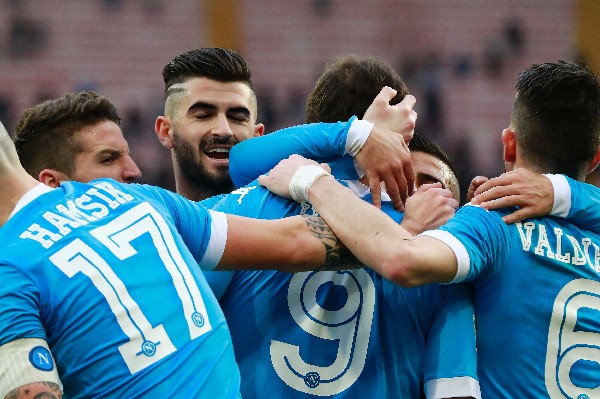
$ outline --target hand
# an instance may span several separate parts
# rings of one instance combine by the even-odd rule
[[[416,112],[411,109],[416,101],[414,97],[408,95],[399,103],[393,106],[388,103],[397,92],[389,87],[384,87],[367,111],[364,118],[375,125],[364,145],[355,158],[358,164],[366,172],[371,192],[373,205],[381,208],[381,182],[384,182],[387,192],[390,196],[396,210],[402,210],[404,201],[411,195],[414,189],[414,174],[409,151],[405,141],[412,137],[416,120]],[[393,134],[397,132],[402,134]]]
[[[326,164],[321,164],[298,155],[294,154],[278,163],[268,174],[259,176],[258,183],[276,194],[286,198],[292,198],[289,189],[290,182],[295,172],[301,167],[307,165],[318,165],[330,173],[330,167]]]
[[[386,85],[377,96],[364,114],[363,119],[369,121],[379,128],[402,134],[406,142],[409,142],[413,135],[417,118],[417,113],[413,110],[416,100],[414,96],[410,95],[406,95],[401,102],[395,105],[390,105],[390,102],[398,92]]]
[[[477,176],[472,179],[467,192],[466,201],[467,203],[471,202],[475,195],[475,191],[484,183],[489,180],[487,177],[483,176]]]
[[[548,178],[542,175],[523,168],[519,168],[495,178],[489,180],[477,188],[475,192],[475,196],[471,202],[484,208],[489,210],[517,206],[521,209],[502,218],[508,224],[514,223],[523,219],[547,215],[551,212],[554,202],[554,192],[552,184]]]
[[[434,183],[432,184],[424,184],[410,197],[406,201],[406,206],[403,220],[401,226],[414,235],[420,234],[424,231],[437,228],[446,223],[454,214],[459,205],[458,201],[454,199],[451,191],[442,187],[441,183]]]

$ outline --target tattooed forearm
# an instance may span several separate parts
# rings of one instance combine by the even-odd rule
[[[343,244],[337,237],[321,217],[313,215],[307,216],[305,218],[306,223],[314,236],[321,240],[326,250],[326,256],[324,264],[317,270],[343,270],[359,268],[363,266],[356,258]]]
[[[58,399],[62,398],[62,393],[59,386],[55,383],[49,382],[36,382],[38,383],[33,383],[22,386],[8,393],[5,397],[5,399]]]

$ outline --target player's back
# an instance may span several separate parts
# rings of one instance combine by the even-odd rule
[[[221,303],[229,325],[242,378],[242,395],[248,399],[265,397],[306,398],[335,396],[339,398],[371,397],[390,398],[419,398],[423,378],[434,383],[439,378],[463,377],[462,383],[475,373],[475,364],[469,362],[468,348],[474,349],[472,310],[469,287],[443,287],[435,285],[410,289],[404,289],[384,279],[368,268],[350,270],[309,272],[291,274],[275,271],[235,272]],[[251,185],[231,193],[226,202],[219,203],[216,209],[252,217],[275,218],[297,214],[313,214],[309,204],[300,205],[273,195],[261,187]],[[456,334],[461,349],[446,358],[439,351],[443,334]],[[391,203],[384,202],[383,208],[397,223],[403,217],[392,209]],[[453,321],[466,320],[462,325],[467,331],[457,329],[461,322],[446,324],[445,314],[454,314]],[[456,374],[445,374],[450,368]],[[363,186],[363,196],[369,190]]]
[[[496,270],[489,276],[483,275],[475,282],[479,373],[483,397],[491,398],[523,397],[534,398],[574,398],[583,399],[600,397],[600,285],[600,237],[596,234],[578,229],[565,220],[551,217],[543,219],[529,220],[506,227],[508,257],[494,266]]]
[[[184,201],[172,193],[144,186],[122,185],[111,180],[100,179],[88,185],[69,182],[35,199],[14,215],[0,230],[0,238],[4,247],[0,257],[0,274],[2,278],[0,324],[11,326],[0,333],[0,345],[21,338],[40,338],[46,340],[56,361],[66,397],[195,397],[236,398],[239,387],[239,373],[235,364],[230,338],[223,316],[194,259],[175,228],[178,218],[187,219],[193,224],[198,242],[192,252],[201,254],[207,252],[211,220],[208,212]]]

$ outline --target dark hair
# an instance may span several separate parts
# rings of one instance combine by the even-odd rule
[[[325,71],[318,80],[315,87],[309,96],[307,103],[307,123],[324,122],[335,122],[347,120],[354,115],[361,118],[384,86],[389,86],[398,92],[390,103],[395,104],[401,101],[408,92],[405,84],[392,67],[376,58],[351,55],[338,58],[333,62],[327,65]]]
[[[53,169],[69,175],[74,172],[74,158],[82,150],[75,136],[84,127],[91,126],[106,120],[120,124],[120,118],[115,107],[107,97],[98,93],[89,91],[74,93],[69,93],[57,98],[46,101],[26,109],[17,123],[14,139],[16,149],[23,166],[28,173],[36,178],[43,169]]]
[[[584,64],[560,61],[556,63],[546,63],[529,67],[519,74],[516,85],[516,98],[513,105],[512,118],[512,126],[516,135],[519,147],[528,161],[538,166],[548,173],[561,173],[576,179],[584,175],[600,144],[600,84],[597,78]]]
[[[460,197],[460,191],[459,176],[456,168],[454,164],[446,153],[435,141],[424,135],[416,133],[415,132],[408,146],[411,152],[422,152],[430,155],[438,159],[448,166],[456,179],[455,181],[450,181],[449,187],[446,187],[451,190],[458,200]]]
[[[254,91],[251,78],[251,70],[249,65],[243,57],[233,50],[220,48],[201,48],[186,52],[175,57],[164,67],[162,73],[165,86],[165,95],[167,95],[169,89],[173,84],[182,83],[192,78],[201,77],[205,77],[220,82],[244,82]]]

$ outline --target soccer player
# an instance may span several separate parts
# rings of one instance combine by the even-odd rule
[[[111,179],[97,179],[88,184],[64,181],[55,189],[38,182],[21,167],[14,145],[4,127],[0,124],[0,238],[3,244],[0,259],[0,398],[61,397],[61,390],[68,397],[103,397],[126,398],[147,397],[234,398],[239,396],[239,374],[224,317],[200,270],[213,268],[260,267],[300,270],[319,267],[335,267],[340,261],[346,269],[348,264],[325,226],[312,223],[314,218],[295,217],[274,221],[262,221],[214,212],[169,191],[154,187],[120,183]]]
[[[197,201],[218,195],[228,193],[234,189],[229,176],[229,152],[232,146],[248,138],[263,135],[264,125],[256,122],[257,114],[257,101],[252,83],[250,67],[242,56],[234,51],[221,48],[200,48],[178,55],[164,67],[162,72],[165,85],[165,104],[164,115],[158,117],[155,124],[155,131],[162,145],[171,151],[177,192],[189,199]]]
[[[367,397],[419,398],[425,379],[427,396],[433,398],[466,396],[480,397],[476,374],[473,310],[470,286],[445,287],[436,285],[415,289],[404,289],[384,279],[368,268],[335,272],[313,272],[292,274],[273,271],[212,273],[210,283],[220,301],[230,329],[242,380],[241,394],[246,398],[262,398],[268,392],[275,397],[302,398],[321,396],[344,398]],[[355,114],[361,116],[384,85],[397,88],[398,95],[387,100],[396,105],[407,93],[405,85],[391,67],[373,57],[343,57],[328,66],[309,98],[308,119],[313,122],[346,119]],[[449,190],[422,188],[406,200],[406,217],[394,210],[386,194],[382,206],[389,217],[415,232],[437,227],[453,215],[457,203]],[[300,205],[272,194],[255,182],[229,195],[214,208],[239,215],[270,219],[299,214],[310,215],[314,212],[308,204]],[[415,135],[410,143],[417,183],[424,184],[440,180],[458,195],[458,181],[444,152],[424,136]],[[243,170],[243,164],[256,163],[257,151],[245,151],[239,160],[234,156],[230,163]],[[369,202],[368,188],[357,180],[343,182],[360,197]],[[215,277],[223,274],[229,281],[215,289]],[[310,142],[310,136],[323,133],[315,131],[307,134],[305,141]],[[268,146],[261,149],[270,152]]]
[[[14,141],[22,164],[29,174],[48,186],[56,187],[63,181],[72,180],[86,182],[101,177],[113,178],[118,181],[129,183],[141,178],[141,172],[129,154],[129,148],[120,128],[120,118],[115,107],[106,96],[90,91],[71,93],[33,106],[25,110],[17,123]]]
[[[464,206],[444,227],[414,237],[375,208],[367,206],[350,191],[312,165],[298,169],[296,164],[307,164],[306,160],[294,155],[259,180],[274,191],[290,196],[290,190],[298,200],[308,200],[340,238],[361,260],[387,278],[405,286],[413,286],[435,282],[455,283],[472,280],[475,289],[478,365],[482,396],[488,398],[591,398],[599,396],[600,366],[600,324],[598,320],[600,288],[600,232],[578,227],[569,221],[550,216],[507,225],[502,218],[513,209],[488,211],[476,206]],[[600,85],[597,78],[585,66],[567,62],[537,64],[526,69],[518,76],[510,126],[501,132],[507,171],[525,167],[541,173],[561,173],[550,177],[575,194],[568,199],[587,202],[589,214],[598,219],[598,189],[580,182],[600,161]],[[571,211],[567,209],[553,209],[553,214],[562,215]]]

